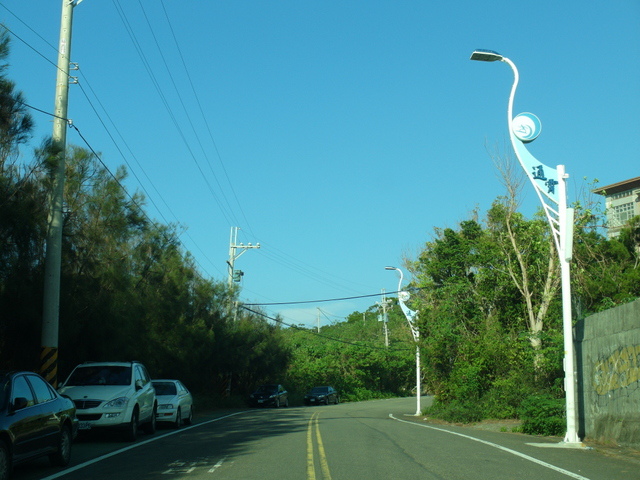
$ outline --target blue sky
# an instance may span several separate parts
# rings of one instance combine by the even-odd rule
[[[397,276],[383,267],[401,264],[404,257],[415,258],[435,228],[454,227],[477,207],[482,215],[504,190],[487,150],[509,153],[506,106],[513,77],[507,64],[469,61],[474,48],[497,50],[515,62],[521,75],[513,113],[533,112],[542,120],[542,133],[529,149],[545,165],[566,165],[570,202],[596,178],[603,186],[640,175],[635,115],[640,111],[640,1],[597,2],[544,0],[536,2],[490,1],[265,1],[85,0],[74,8],[72,61],[79,64],[79,84],[70,86],[69,117],[112,172],[122,164],[131,171],[126,188],[145,192],[151,218],[181,224],[183,246],[194,255],[204,276],[226,281],[230,228],[240,226],[239,242],[262,245],[238,258],[235,266],[245,272],[240,299],[250,303],[282,303],[364,296],[397,289]],[[9,74],[31,106],[53,112],[61,0],[5,0],[0,3],[0,19],[13,31]],[[319,310],[322,324],[338,321],[354,311],[363,311],[380,298],[265,306],[270,314],[280,313],[287,323],[315,325]],[[33,111],[38,126],[31,145],[22,150],[25,160],[51,131],[50,116]],[[524,186],[523,212],[532,213],[538,201],[530,185]],[[68,130],[68,143],[85,146],[75,130]]]

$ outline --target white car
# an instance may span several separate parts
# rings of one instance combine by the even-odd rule
[[[67,379],[59,389],[60,393],[71,398],[76,406],[76,415],[79,421],[79,430],[86,430],[104,428],[122,429],[127,440],[132,441],[136,440],[139,426],[142,426],[146,433],[154,433],[156,429],[156,421],[157,401],[150,377],[144,365],[138,362],[88,362],[76,366]]]
[[[160,422],[171,422],[175,428],[179,428],[183,423],[191,426],[193,417],[193,399],[191,394],[187,388],[178,380],[166,379],[160,379],[151,381],[155,389],[158,402],[158,408],[156,416],[156,420]]]

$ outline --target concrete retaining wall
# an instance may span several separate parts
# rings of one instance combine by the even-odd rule
[[[632,302],[588,317],[576,324],[576,353],[580,430],[580,436],[601,442],[636,447],[640,446],[640,298]]]

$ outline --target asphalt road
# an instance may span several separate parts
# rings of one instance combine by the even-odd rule
[[[50,467],[45,459],[15,468],[15,479],[114,480],[176,479],[199,480],[287,480],[402,479],[449,480],[467,479],[518,480],[622,480],[640,479],[640,465],[625,459],[606,456],[596,450],[557,448],[558,440],[428,423],[411,415],[416,400],[408,398],[322,406],[237,411],[197,417],[195,425],[177,430],[162,428],[154,435],[141,435],[140,440],[132,444],[121,442],[117,435],[90,435],[74,443],[72,463],[66,470]]]

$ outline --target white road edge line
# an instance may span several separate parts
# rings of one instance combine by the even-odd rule
[[[405,423],[420,427],[427,428],[455,435],[481,443],[485,444],[512,454],[560,473],[578,480],[589,480],[588,478],[553,465],[530,456],[494,443],[479,439],[474,437],[459,433],[440,428],[434,426],[421,424],[397,418],[392,415],[394,414],[389,414],[390,418],[399,422]]]
[[[218,468],[222,466],[227,457],[225,455],[225,457],[218,461],[208,472],[209,473],[214,473]]]
[[[103,460],[152,442],[175,434],[182,433],[188,430],[238,415],[243,413],[247,413],[248,409],[244,411],[236,412],[204,422],[196,424],[176,430],[160,436],[155,436],[152,438],[117,450],[93,459],[57,473],[43,478],[40,480],[51,480],[59,478],[88,466],[99,462]]]

